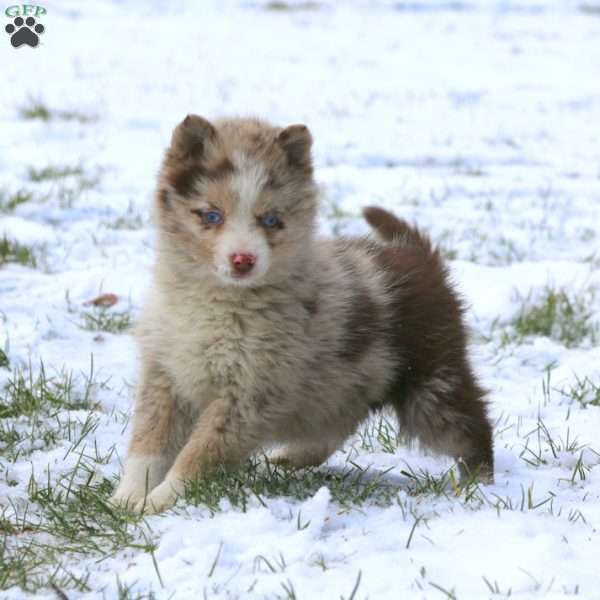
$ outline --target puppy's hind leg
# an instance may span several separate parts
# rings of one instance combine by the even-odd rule
[[[441,377],[433,377],[414,388],[405,390],[405,394],[394,403],[402,431],[410,437],[418,439],[424,446],[436,452],[451,456],[456,460],[459,467],[462,483],[476,478],[486,483],[493,483],[493,449],[492,428],[487,416],[483,390],[478,386],[470,374],[465,374],[461,381],[454,381]]]

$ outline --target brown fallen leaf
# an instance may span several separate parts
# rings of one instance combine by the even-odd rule
[[[89,306],[91,305],[99,307],[112,307],[117,303],[119,299],[117,295],[112,293],[104,293],[93,299],[88,301],[84,302],[84,306]]]

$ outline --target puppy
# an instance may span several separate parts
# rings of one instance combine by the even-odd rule
[[[463,307],[448,280],[448,273],[439,254],[425,235],[381,208],[366,208],[363,215],[384,242],[361,239],[315,239],[317,190],[313,176],[310,131],[301,124],[282,129],[254,119],[230,119],[212,122],[190,114],[175,130],[161,168],[155,199],[155,217],[158,235],[154,282],[137,329],[141,366],[130,447],[123,478],[112,499],[140,511],[159,512],[173,505],[184,490],[184,483],[219,465],[236,465],[265,445],[283,444],[279,460],[296,467],[320,464],[328,458],[372,411],[388,404],[395,409],[403,435],[457,460],[463,477],[474,475],[491,482],[493,474],[492,429],[486,413],[486,404],[467,357]]]

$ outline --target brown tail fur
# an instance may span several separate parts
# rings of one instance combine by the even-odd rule
[[[363,215],[365,219],[384,241],[389,242],[395,242],[402,246],[408,247],[419,248],[426,252],[431,252],[432,248],[429,238],[421,233],[417,228],[410,225],[405,221],[397,217],[393,214],[379,207],[371,206],[363,208]]]
[[[479,386],[468,360],[466,327],[463,322],[463,303],[451,284],[446,266],[427,236],[389,212],[377,207],[366,207],[363,216],[387,244],[382,246],[376,258],[388,276],[392,309],[389,340],[403,359],[395,381],[388,391],[388,402],[396,409],[402,432],[409,438],[417,438],[428,447],[454,456],[459,462],[463,479],[476,475],[488,481],[493,481],[493,451],[492,428],[488,416],[484,390]]]

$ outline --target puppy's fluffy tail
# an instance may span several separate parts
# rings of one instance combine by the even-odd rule
[[[402,219],[398,218],[393,214],[381,208],[373,206],[363,208],[363,215],[365,219],[384,241],[391,242],[401,246],[417,248],[427,252],[432,252],[432,247],[431,242],[428,237]]]

